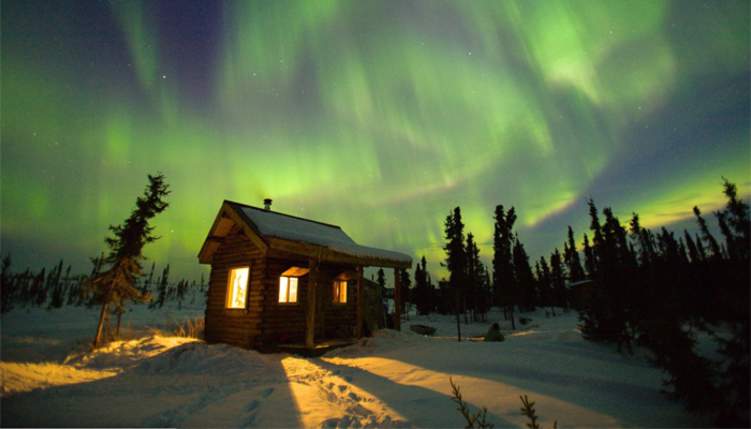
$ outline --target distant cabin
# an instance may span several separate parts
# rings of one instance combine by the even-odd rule
[[[205,339],[209,342],[218,342],[262,350],[282,345],[298,345],[310,349],[328,341],[360,338],[363,334],[363,315],[369,311],[365,309],[363,268],[369,266],[394,268],[396,302],[401,302],[401,270],[411,267],[411,257],[401,253],[363,246],[356,243],[338,226],[272,211],[270,199],[265,201],[265,209],[224,200],[198,256],[201,264],[211,264],[211,270],[205,315]],[[394,327],[399,328],[401,305],[396,305]]]

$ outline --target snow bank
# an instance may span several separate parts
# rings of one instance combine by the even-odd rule
[[[549,318],[543,311],[523,315],[533,320],[513,332],[498,311],[490,314],[487,322],[462,324],[463,335],[481,336],[492,322],[501,321],[505,342],[455,341],[456,320],[451,316],[419,316],[403,322],[404,332],[384,330],[349,347],[333,350],[321,358],[304,358],[281,354],[262,354],[221,344],[210,345],[198,340],[153,334],[113,343],[95,352],[77,352],[58,362],[23,361],[23,348],[9,352],[19,360],[8,362],[3,349],[3,380],[2,421],[5,426],[257,427],[462,427],[464,423],[450,399],[449,376],[461,387],[463,395],[472,407],[488,407],[488,419],[498,427],[524,427],[525,422],[519,412],[519,395],[527,394],[536,404],[542,427],[551,427],[555,419],[560,427],[695,427],[707,424],[686,413],[678,402],[671,402],[660,394],[662,374],[642,358],[620,355],[614,348],[585,341],[577,330],[577,316],[573,312]],[[26,324],[45,327],[37,333],[27,326],[3,324],[3,337],[26,338],[52,340],[58,331],[61,339],[75,341],[78,328],[87,342],[91,328],[90,319],[78,317],[85,326],[75,327],[75,317],[56,328],[48,319],[61,319],[54,311],[36,315],[41,320],[28,320]],[[437,337],[422,337],[407,329],[412,322],[437,327]],[[157,311],[144,327],[160,318]],[[134,332],[144,328],[134,325]]]
[[[197,339],[181,337],[165,337],[158,335],[152,335],[138,339],[126,341],[114,341],[96,350],[82,353],[74,353],[65,358],[64,363],[80,368],[99,369],[123,369],[128,368],[149,358],[157,356],[173,348],[189,343],[196,342]]]
[[[16,363],[0,362],[0,371],[2,375],[2,396],[55,386],[88,382],[116,375],[118,371],[101,371],[75,368],[71,366],[52,363]]]

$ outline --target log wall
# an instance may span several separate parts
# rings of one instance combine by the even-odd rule
[[[265,268],[265,260],[261,251],[251,243],[249,239],[241,233],[226,236],[213,256],[205,317],[205,337],[207,342],[220,342],[232,344],[245,348],[251,348],[256,346],[261,333],[261,318],[263,306],[263,295],[262,291]],[[250,265],[250,277],[249,286],[245,309],[226,309],[228,273],[231,268],[242,266]]]
[[[267,258],[266,263],[266,270],[263,288],[263,319],[261,323],[263,340],[264,345],[304,342],[305,336],[305,320],[309,275],[298,278],[298,300],[296,304],[278,303],[279,277],[286,270],[292,266],[308,267],[308,260],[292,259]],[[333,281],[335,276],[346,270],[354,270],[353,266],[341,266],[322,263],[319,267],[317,294],[316,332],[315,337],[316,341],[331,338],[349,338],[354,336],[355,317],[356,289],[352,280],[348,284],[348,298],[346,304],[333,304]]]
[[[291,266],[308,267],[308,260],[289,256],[268,258],[240,232],[226,236],[213,256],[205,318],[205,339],[209,343],[222,342],[242,347],[260,349],[278,344],[303,342],[305,335],[305,317],[309,275],[298,278],[298,303],[278,303],[279,276]],[[354,280],[348,281],[347,304],[333,304],[333,281],[336,276],[345,271],[353,271],[356,267],[348,265],[331,265],[323,263],[319,267],[315,341],[334,338],[351,338],[355,336],[357,291]],[[226,309],[228,273],[231,268],[250,265],[250,281],[245,309]]]

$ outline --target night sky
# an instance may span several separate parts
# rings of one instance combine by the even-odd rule
[[[749,119],[749,1],[634,1],[288,1],[239,2],[101,0],[92,2],[2,1],[2,211],[1,226],[2,254],[12,253],[16,267],[50,265],[61,257],[88,271],[87,258],[103,252],[107,226],[125,220],[151,172],[163,171],[172,189],[169,209],[155,220],[160,240],[145,250],[159,265],[170,262],[174,276],[194,276],[200,271],[196,255],[224,198],[261,206],[263,197],[273,197],[275,210],[341,225],[357,242],[427,257],[433,272],[439,276],[443,221],[453,206],[461,205],[467,229],[477,235],[483,256],[489,259],[494,205],[517,206],[519,235],[533,257],[545,256],[563,241],[568,223],[581,235],[588,224],[585,201],[591,195],[600,206],[611,205],[624,222],[635,209],[647,227],[688,224],[694,204],[708,212],[722,206],[721,175],[736,183],[745,197],[751,188],[751,143]]]

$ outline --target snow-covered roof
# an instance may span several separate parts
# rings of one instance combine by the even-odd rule
[[[320,222],[233,202],[228,202],[249,221],[261,237],[272,237],[296,242],[300,242],[323,247],[336,252],[356,257],[392,261],[405,264],[411,264],[411,257],[403,253],[359,245],[338,226]]]

